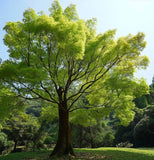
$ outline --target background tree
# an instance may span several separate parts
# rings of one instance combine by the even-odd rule
[[[147,107],[146,107],[144,112],[144,116],[142,118],[136,125],[134,129],[134,133],[135,145],[138,147],[143,147],[141,146],[148,147],[153,147],[154,145],[154,106],[152,105]]]
[[[153,122],[153,103],[154,99],[153,94],[153,89],[152,87],[153,81],[152,79],[152,83],[149,87],[150,87],[150,91],[149,94],[139,97],[134,100],[135,104],[135,110],[134,108],[135,114],[133,121],[126,127],[121,125],[117,127],[115,137],[115,144],[121,143],[128,142],[132,143],[134,147],[141,147],[154,146],[154,144],[152,140],[153,138],[153,126],[152,128]]]
[[[24,104],[23,100],[20,99],[16,97],[16,93],[15,93],[12,91],[7,87],[3,85],[1,85],[0,88],[0,129],[1,129],[3,122],[8,118],[13,115],[17,113],[21,110],[23,109]]]
[[[154,78],[153,76],[152,82],[150,86],[150,94],[149,94],[145,97],[147,97],[148,104],[153,105],[154,103]]]
[[[154,89],[154,77],[153,75],[151,86],[150,84],[150,89]]]
[[[26,101],[25,109],[25,113],[28,114],[30,114],[35,117],[39,118],[41,115],[41,113],[43,105],[41,101],[35,101],[37,100],[33,101]]]
[[[87,113],[82,111],[85,107],[78,106],[76,102],[80,99],[83,94],[88,94],[89,106],[87,106],[91,112],[91,116],[98,116],[108,115],[113,109],[123,124],[128,124],[130,120],[132,120],[134,114],[132,110],[134,106],[133,99],[137,96],[147,93],[148,87],[143,80],[138,81],[132,77],[136,69],[142,69],[147,67],[149,62],[148,57],[140,55],[141,51],[145,48],[146,44],[144,40],[145,35],[141,32],[134,36],[130,34],[126,37],[122,37],[117,40],[114,40],[115,30],[110,30],[104,33],[96,34],[96,19],[93,19],[86,21],[79,19],[79,18],[74,5],[71,5],[63,11],[58,1],[55,0],[49,10],[51,14],[48,16],[43,13],[37,15],[33,9],[29,9],[24,12],[22,22],[8,22],[4,28],[6,32],[4,42],[8,47],[10,59],[4,62],[0,71],[1,81],[8,87],[15,91],[19,97],[30,100],[41,99],[50,103],[53,104],[53,107],[57,107],[59,118],[59,131],[57,143],[51,155],[55,155],[60,156],[66,154],[74,154],[71,138],[69,119],[69,113],[72,112],[72,116]]]
[[[150,96],[148,95],[144,95],[136,98],[135,99],[134,101],[137,108],[145,108],[148,104],[147,96]]]
[[[132,144],[133,144],[134,147],[137,147],[135,140],[134,133],[134,129],[138,122],[143,118],[144,112],[143,110],[136,107],[134,110],[135,111],[135,115],[133,121],[131,122],[130,123],[128,126],[123,126],[121,125],[117,126],[115,135],[115,139],[114,141],[115,145],[117,145],[121,143],[121,142],[124,143],[128,142]]]
[[[0,154],[4,154],[5,152],[5,154],[10,152],[11,151],[13,146],[14,146],[14,142],[12,141],[8,141],[8,138],[6,134],[2,132],[0,132]]]
[[[28,149],[29,144],[31,143],[32,148],[34,146],[35,148],[36,144],[35,140],[36,134],[38,139],[39,140],[38,133],[37,135],[39,128],[39,124],[37,120],[33,117],[29,115],[22,112],[21,111],[18,115],[14,116],[11,118],[7,120],[6,121],[4,125],[3,123],[3,127],[2,131],[6,134],[7,134],[9,140],[15,141],[14,142],[14,147],[13,152],[16,152],[16,149],[18,145],[25,145]],[[37,142],[39,143],[39,141]]]
[[[108,123],[108,120],[102,119],[100,120],[98,120],[96,124],[92,126],[88,125],[90,126],[85,127],[81,125],[73,125],[72,128],[72,134],[73,146],[79,148],[85,148],[89,147],[94,148],[106,146],[106,147],[110,147],[114,145],[113,141],[115,137],[114,136],[114,132],[115,132]]]

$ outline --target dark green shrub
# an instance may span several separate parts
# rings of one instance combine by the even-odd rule
[[[0,152],[1,154],[3,150],[4,151],[7,145],[7,135],[5,133],[1,132],[0,133]]]
[[[137,123],[134,129],[134,135],[135,141],[135,145],[138,147],[144,146],[145,147],[154,147],[154,106],[152,105],[145,108],[145,110],[144,117]]]
[[[44,144],[47,145],[48,148],[52,147],[54,140],[51,136],[47,136],[44,141]]]
[[[106,147],[104,146],[111,147],[113,146],[113,144],[115,137],[113,134],[114,133],[109,132],[104,136],[103,141],[103,146]]]
[[[0,133],[0,154],[6,154],[12,151],[14,144],[14,142],[12,141],[8,141],[7,136],[5,133],[1,132]]]

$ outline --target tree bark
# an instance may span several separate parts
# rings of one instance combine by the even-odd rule
[[[80,129],[79,138],[79,147],[82,148],[83,135],[83,128],[80,124],[79,127],[79,131]]]
[[[15,141],[14,148],[12,152],[16,152],[17,142],[18,141]]]
[[[89,126],[90,141],[91,147],[91,148],[95,148],[94,141],[94,139],[91,126]]]
[[[75,155],[73,149],[71,139],[71,130],[69,120],[69,111],[67,109],[67,105],[66,107],[64,103],[59,105],[59,130],[57,142],[55,147],[53,151],[50,156],[51,157],[55,156],[60,157],[64,155]]]

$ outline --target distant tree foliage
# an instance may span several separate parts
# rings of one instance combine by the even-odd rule
[[[154,108],[153,101],[154,103],[153,88],[153,81],[152,79],[152,83],[150,86],[150,91],[148,95],[144,95],[141,97],[135,99],[136,108],[135,109],[135,115],[134,119],[127,127],[121,126],[118,127],[116,131],[115,138],[115,144],[117,144],[121,142],[126,142],[128,141],[134,145],[134,147],[154,147]]]
[[[30,144],[31,146],[31,147],[35,149],[35,148],[39,142],[40,141],[39,136],[41,133],[39,130],[40,127],[40,124],[39,124],[37,119],[27,114],[20,112],[21,113],[15,116],[14,116],[6,121],[3,125],[2,133],[3,131],[6,135],[7,134],[9,140],[14,141],[14,147],[13,152],[16,152],[17,146],[24,145],[25,145],[25,149],[26,147],[28,148]],[[37,143],[36,141],[35,139],[37,139]],[[38,130],[39,131],[39,135],[38,132]]]
[[[23,109],[24,104],[23,100],[19,99],[21,98],[16,97],[16,93],[12,91],[12,90],[7,87],[3,85],[1,85],[0,88],[0,128],[1,130],[1,126],[4,121],[12,115],[16,114],[17,113],[21,110]]]
[[[144,117],[137,123],[134,129],[134,133],[135,143],[137,147],[143,147],[141,146],[148,147],[154,147],[154,106],[152,105],[153,106],[149,106],[146,108],[145,109]]]

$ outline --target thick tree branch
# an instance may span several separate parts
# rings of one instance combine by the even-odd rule
[[[48,94],[50,98],[54,103],[58,104],[59,103],[55,100],[47,89],[47,88],[44,87],[42,82],[40,82],[42,89]]]
[[[49,99],[45,97],[44,97],[34,90],[34,88],[31,88],[22,82],[21,81],[20,82],[18,78],[18,84],[19,82],[20,86],[16,84],[11,83],[14,81],[12,79],[10,82],[4,79],[3,78],[4,83],[6,83],[16,90],[18,92],[18,96],[19,96],[26,99],[41,99],[49,102],[56,103],[58,103],[53,99]],[[23,89],[27,89],[26,93],[27,92],[26,96],[27,95],[32,93],[29,92],[35,93],[34,94],[37,96],[39,97],[33,97],[33,98],[25,96],[24,97],[22,93],[21,93]]]
[[[120,62],[120,58],[117,56],[105,71],[100,75],[98,74],[102,73],[100,71],[104,70],[101,68],[101,70],[96,74],[97,76],[95,76],[95,78],[91,81],[89,81],[82,85],[77,93],[69,97],[68,96],[68,100],[73,99],[71,98],[76,97],[70,105],[68,109],[69,110],[70,110],[74,103],[81,97],[83,93],[86,93],[84,92],[88,89],[95,83],[105,75],[111,68],[119,62]],[[97,77],[98,75],[99,75],[99,77]]]

